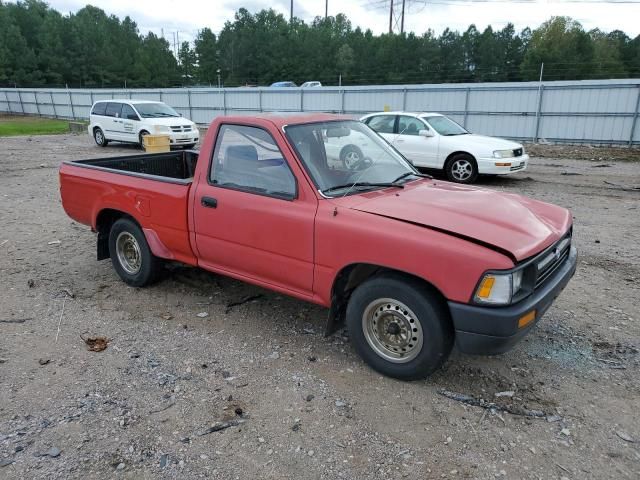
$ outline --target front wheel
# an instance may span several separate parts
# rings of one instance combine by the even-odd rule
[[[149,135],[149,132],[142,130],[139,134],[139,145],[143,150],[145,149],[144,142],[144,137],[147,135]]]
[[[372,368],[385,375],[405,380],[426,378],[443,364],[448,357],[452,348],[454,336],[448,311],[444,303],[435,292],[413,279],[397,275],[385,275],[370,279],[359,286],[353,293],[348,303],[346,318],[351,339],[357,352]]]
[[[160,258],[154,256],[140,227],[133,221],[127,218],[121,218],[114,223],[109,234],[109,251],[113,266],[120,277],[124,282],[132,286],[141,287],[151,284],[158,279],[162,267]]]
[[[96,144],[102,147],[106,147],[108,143],[108,141],[104,135],[104,132],[99,128],[95,128],[94,131],[94,139]]]
[[[478,168],[475,159],[470,155],[462,153],[453,156],[447,163],[445,167],[445,172],[449,180],[456,183],[471,184],[478,178]]]

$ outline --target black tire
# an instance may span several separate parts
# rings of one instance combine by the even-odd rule
[[[426,286],[411,278],[394,274],[389,274],[372,278],[359,285],[351,296],[347,307],[346,320],[350,336],[355,349],[365,362],[375,370],[385,375],[404,380],[424,379],[444,364],[450,353],[454,342],[454,333],[447,306],[438,294]],[[386,328],[390,329],[396,319],[400,319],[396,325],[407,324],[409,335],[406,342],[419,342],[419,346],[408,343],[409,351],[405,354],[391,351],[395,344],[381,345],[391,338],[382,339],[374,333],[365,333],[366,326],[378,321],[376,328],[389,322],[389,318],[393,318]],[[383,354],[397,356],[394,362],[385,358]],[[382,354],[378,352],[374,346],[379,341]]]
[[[445,166],[445,173],[449,181],[464,184],[470,184],[475,182],[478,176],[478,167],[476,161],[471,155],[465,153],[461,153],[452,156],[447,162]]]
[[[150,134],[149,133],[149,132],[145,130],[144,130],[139,133],[139,144],[140,148],[144,149],[143,137]]]
[[[346,169],[350,170],[361,161],[364,156],[361,150],[357,146],[349,144],[342,148],[339,155],[341,161]]]
[[[95,143],[98,145],[102,147],[106,147],[108,145],[108,141],[104,135],[104,132],[99,128],[95,128],[93,134]]]
[[[142,287],[153,283],[159,279],[162,267],[162,261],[153,255],[142,231],[136,223],[128,218],[121,218],[113,224],[109,233],[109,251],[113,266],[120,277],[125,283],[135,287]],[[127,252],[133,251],[137,251],[137,255],[133,254],[127,257]],[[135,263],[139,265],[137,269],[131,266]],[[139,263],[131,259],[138,257]],[[119,242],[130,242],[124,244]]]

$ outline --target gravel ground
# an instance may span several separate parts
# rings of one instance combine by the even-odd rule
[[[86,135],[0,138],[0,219],[0,276],[4,293],[0,294],[0,477],[8,479],[39,478],[193,478],[382,479],[411,478],[640,479],[640,353],[640,241],[640,162],[534,158],[528,171],[506,178],[481,179],[481,183],[492,188],[521,193],[570,208],[575,216],[575,241],[580,253],[578,273],[536,329],[510,353],[495,357],[471,357],[454,352],[442,370],[425,381],[405,383],[377,375],[356,356],[344,331],[326,339],[322,335],[326,310],[223,277],[175,265],[162,283],[146,289],[129,288],[116,277],[109,261],[95,261],[95,238],[89,229],[70,220],[60,208],[57,169],[62,160],[138,153],[133,147],[97,148]],[[469,405],[442,395],[443,390],[497,404],[494,409]],[[82,338],[101,335],[109,339],[106,351],[88,351]],[[254,300],[228,308],[228,304],[255,296]]]

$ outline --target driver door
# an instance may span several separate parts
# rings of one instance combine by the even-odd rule
[[[312,297],[314,249],[313,237],[317,198],[299,187],[293,171],[299,171],[296,164],[293,168],[271,134],[262,128],[240,125],[224,124],[219,128],[208,178],[199,180],[195,194],[193,212],[195,234],[200,266],[211,270],[223,272],[235,277],[281,290],[300,297]]]

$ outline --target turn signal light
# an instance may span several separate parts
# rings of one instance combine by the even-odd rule
[[[497,162],[496,161],[495,166],[502,167],[510,166],[509,167],[512,165],[510,162],[505,163],[501,163]]]
[[[526,314],[519,319],[518,324],[518,328],[522,328],[528,325],[533,321],[534,321],[536,316],[536,312],[537,311],[533,310],[532,311]]]
[[[490,294],[495,282],[495,277],[490,276],[486,276],[483,280],[478,291],[477,296],[481,298],[485,299],[489,298]]]

